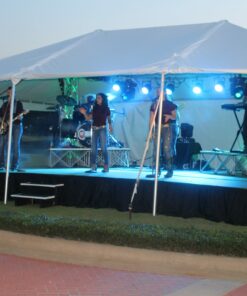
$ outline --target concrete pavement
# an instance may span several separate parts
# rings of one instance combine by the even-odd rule
[[[207,256],[137,249],[65,240],[26,235],[4,231],[0,231],[1,240],[0,245],[0,296],[12,296],[16,295],[23,296],[62,296],[77,296],[81,295],[88,296],[100,295],[111,296],[135,296],[140,295],[161,296],[165,295],[174,296],[247,296],[247,258],[233,258],[217,256]]]

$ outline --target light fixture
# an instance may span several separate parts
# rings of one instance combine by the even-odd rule
[[[223,92],[224,88],[222,84],[218,83],[217,82],[214,86],[215,91],[221,93],[219,92]]]
[[[113,91],[118,92],[121,90],[121,83],[118,81],[116,81],[113,85],[112,87]]]
[[[201,94],[202,92],[202,86],[199,84],[195,85],[192,89],[193,93],[197,95]]]
[[[113,97],[110,99],[112,100],[118,96],[122,95],[121,96],[123,100],[129,100],[134,98],[137,84],[133,79],[129,78],[125,79],[123,77],[114,81],[113,82],[111,89],[112,89]]]
[[[130,100],[134,98],[135,97],[135,93],[137,84],[134,80],[128,78],[127,80],[126,78],[122,91],[124,101],[125,100]]]
[[[151,92],[151,83],[150,82],[146,82],[142,84],[142,86],[141,90],[142,94],[146,95],[149,94],[150,90]]]
[[[175,87],[173,83],[168,83],[165,87],[165,91],[167,95],[172,95],[175,89]]]
[[[244,88],[241,86],[236,86],[235,88],[234,86],[234,90],[233,94],[236,99],[241,99],[244,95]]]
[[[216,80],[214,86],[214,90],[219,93],[223,92],[224,90],[225,83],[223,79],[219,80]]]
[[[231,94],[234,98],[238,99],[242,99],[242,98],[244,95],[244,89],[245,83],[242,76],[241,75],[237,75],[230,79],[230,82]]]

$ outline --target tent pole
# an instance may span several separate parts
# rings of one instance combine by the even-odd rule
[[[159,109],[158,126],[156,154],[155,176],[154,190],[153,199],[153,216],[156,216],[157,201],[158,181],[159,170],[160,154],[160,149],[161,135],[162,117],[163,101],[164,95],[165,75],[166,74],[162,73],[161,80],[161,88],[159,100],[159,104],[160,108]]]
[[[6,174],[5,179],[5,184],[4,201],[5,206],[7,203],[8,190],[9,176],[10,165],[11,149],[12,138],[13,114],[14,109],[15,93],[15,84],[12,80],[12,95],[10,107],[10,113],[9,124],[8,137],[7,156]]]
[[[153,129],[155,124],[155,120],[161,99],[160,98],[162,97],[160,97],[156,106],[156,108],[154,112],[154,114],[150,127],[149,133],[147,138],[146,143],[139,170],[134,187],[132,194],[131,199],[129,206],[129,217],[131,220],[131,214],[133,207],[133,202],[134,198],[137,193],[137,189],[139,184],[140,178],[143,168],[146,157],[147,152],[148,152],[150,141],[152,137]]]

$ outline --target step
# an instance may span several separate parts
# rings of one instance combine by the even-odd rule
[[[28,186],[39,187],[54,188],[61,187],[65,185],[63,184],[41,184],[28,182],[26,183],[20,183],[21,186]]]
[[[27,195],[20,193],[16,193],[18,194],[11,194],[11,197],[18,198],[32,199],[43,200],[47,200],[54,199],[55,197],[55,195],[45,196],[39,196]]]

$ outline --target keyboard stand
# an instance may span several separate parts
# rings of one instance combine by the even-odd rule
[[[243,125],[244,121],[241,125],[239,119],[237,115],[236,110],[233,110],[237,123],[239,128],[237,132],[236,136],[232,145],[230,149],[230,152],[243,153],[243,151],[233,150],[234,147],[240,134],[242,134],[243,139],[244,138],[243,131]]]

